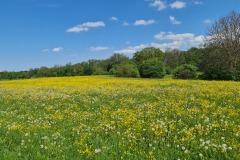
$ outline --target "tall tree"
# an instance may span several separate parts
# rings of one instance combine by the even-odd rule
[[[160,49],[152,47],[147,47],[149,48],[144,48],[142,51],[134,53],[133,59],[136,63],[139,68],[140,68],[140,66],[143,62],[143,61],[151,59],[156,59],[160,61],[164,60],[163,59],[163,53]]]
[[[209,29],[207,34],[209,35],[210,39],[210,44],[219,48],[226,53],[226,60],[228,64],[228,70],[231,72],[235,73],[237,69],[237,63],[239,62],[240,58],[240,14],[235,12],[236,11],[231,11],[228,15],[221,18],[213,24],[211,28]]]
[[[114,65],[119,65],[125,63],[130,63],[130,59],[126,56],[122,54],[116,53],[115,54],[111,56],[111,57],[106,60],[107,66],[107,71],[108,71],[113,68]]]
[[[166,66],[167,67],[171,69],[169,70],[172,70],[178,66],[184,64],[185,62],[184,52],[177,49],[167,49],[163,55],[164,62]]]

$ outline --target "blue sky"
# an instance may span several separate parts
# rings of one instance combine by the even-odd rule
[[[122,53],[131,57],[133,53],[146,47],[157,47],[164,51],[167,48],[176,48],[185,50],[193,46],[198,46],[203,43],[206,36],[207,29],[216,20],[234,10],[239,13],[240,11],[240,0],[134,0],[0,0],[0,71],[15,71],[26,70],[43,66],[51,67],[55,65],[64,65],[70,62],[73,64],[91,59],[104,59],[109,57],[114,53]]]

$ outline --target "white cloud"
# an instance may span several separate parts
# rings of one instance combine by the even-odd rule
[[[56,47],[58,48],[53,48],[52,51],[55,52],[59,52],[63,50],[63,48],[61,47]]]
[[[153,7],[157,8],[158,11],[160,11],[166,8],[167,8],[166,2],[164,1],[158,0],[154,0],[154,2],[150,3],[150,6]]]
[[[175,1],[175,2],[170,4],[170,7],[173,9],[180,9],[186,7],[186,3],[182,1]]]
[[[73,27],[68,29],[66,32],[70,32],[79,33],[79,32],[88,31],[90,28],[103,27],[105,26],[105,23],[101,21],[97,21],[99,22],[87,22]]]
[[[129,26],[130,24],[128,22],[124,21],[123,24],[125,26]]]
[[[136,26],[143,25],[148,25],[156,23],[155,22],[155,20],[146,20],[148,21],[144,20],[138,20],[134,22],[135,27]]]
[[[108,50],[110,48],[108,47],[103,47],[99,46],[97,47],[91,47],[90,50],[93,51],[99,51]]]
[[[160,32],[160,33],[155,35],[154,37],[159,40],[164,41],[168,41],[161,44],[158,44],[160,49],[162,47],[171,48],[187,48],[195,46],[198,46],[204,43],[206,39],[203,35],[197,36],[193,35],[195,34],[189,33],[175,34],[171,32]],[[155,45],[156,47],[156,44]]]
[[[42,52],[49,52],[51,50],[47,49],[43,49]]]
[[[182,45],[182,43],[178,41],[172,41],[174,42],[170,42],[166,43],[168,42],[162,43],[151,43],[151,46],[157,48],[162,49],[160,50],[164,51],[169,48],[175,49],[179,49]]]
[[[118,21],[118,18],[114,17],[111,17],[110,20],[113,21]]]
[[[169,15],[170,21],[172,24],[180,24],[182,23],[174,18],[176,17],[170,16]]]
[[[184,50],[188,49],[192,47],[198,47],[202,44],[204,43],[207,38],[201,35],[199,36],[195,36],[195,35],[191,33],[175,34],[171,32],[160,32],[159,34],[155,35],[155,38],[162,41],[162,42],[159,43],[153,42],[149,44],[143,44],[135,46],[130,46],[124,49],[115,51],[115,53],[129,54],[133,54],[147,47],[153,47],[161,49],[163,51],[170,48],[173,49],[177,49]]]
[[[203,23],[208,24],[212,23],[212,20],[211,19],[207,19],[203,21]]]
[[[138,51],[143,49],[147,47],[149,45],[143,44],[136,46],[130,46],[125,49],[115,51],[115,53],[128,54],[132,54],[137,52]]]
[[[194,37],[194,34],[190,33],[176,34],[175,34],[171,32],[166,32],[168,33],[164,32],[160,32],[160,33],[155,35],[154,37],[159,40],[171,40],[184,41],[182,40],[188,39]]]
[[[194,4],[196,5],[200,5],[204,3],[201,1],[195,1]]]

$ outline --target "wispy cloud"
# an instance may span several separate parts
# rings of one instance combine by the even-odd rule
[[[130,24],[128,22],[124,21],[123,24],[123,26],[129,26]]]
[[[59,52],[63,50],[63,48],[61,47],[58,47],[50,49],[47,48],[42,50],[42,52],[51,52],[49,51],[55,52]]]
[[[158,0],[154,0],[154,2],[150,3],[150,7],[158,8],[157,9],[158,11],[165,10],[163,9],[167,8],[167,6],[165,1]]]
[[[159,40],[162,41],[168,41],[168,43],[162,43],[161,46],[165,46],[169,48],[173,48],[188,47],[197,46],[204,43],[206,39],[207,38],[202,35],[198,36],[196,36],[192,33],[189,33],[175,34],[172,32],[160,32],[160,33],[155,35],[154,37]]]
[[[63,48],[61,47],[56,47],[58,48],[53,48],[52,51],[55,52],[59,52],[63,50]]]
[[[105,47],[99,46],[97,47],[91,47],[90,50],[93,51],[102,51],[110,49],[108,48],[110,47]]]
[[[111,21],[118,21],[118,18],[113,16],[113,17],[110,18]]]
[[[170,48],[173,49],[179,49],[183,50],[187,49],[191,47],[197,47],[204,43],[206,39],[207,38],[202,35],[196,36],[192,33],[188,33],[176,34],[172,32],[160,32],[160,33],[155,35],[154,37],[158,40],[162,41],[158,43],[154,42],[147,44],[143,44],[135,46],[130,46],[126,48],[119,50],[115,51],[115,53],[129,54],[133,54],[147,47],[153,47],[161,49],[163,51]]]
[[[138,51],[143,49],[147,47],[149,45],[143,44],[136,46],[130,46],[124,49],[115,51],[115,53],[128,54],[132,54],[137,52]]]
[[[43,49],[42,52],[49,52],[51,50],[47,49]]]
[[[180,9],[186,7],[186,3],[182,1],[175,1],[175,2],[170,4],[170,7],[173,9]]]
[[[212,22],[212,20],[211,19],[207,19],[202,22],[206,24],[211,24]]]
[[[169,16],[170,22],[173,24],[178,25],[176,24],[181,24],[181,21],[176,20],[175,17],[171,16]]]
[[[144,25],[148,25],[156,23],[155,20],[138,20],[134,22],[133,25],[137,26]]]
[[[72,32],[77,33],[85,31],[86,32],[87,30],[88,32],[90,28],[104,27],[105,25],[105,23],[101,21],[97,21],[99,22],[87,22],[73,27],[66,30],[68,31],[65,32]]]
[[[202,5],[204,3],[201,1],[194,1],[193,3],[196,5]]]

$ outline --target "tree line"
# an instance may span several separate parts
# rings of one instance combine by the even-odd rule
[[[109,58],[102,60],[89,60],[85,62],[74,64],[69,63],[63,66],[57,65],[49,68],[47,67],[43,67],[27,70],[29,71],[11,72],[0,72],[0,79],[5,80],[34,78],[45,77],[79,76],[92,75],[113,75],[118,77],[153,78],[162,78],[167,75],[172,75],[173,78],[186,79],[224,80],[233,80],[240,81],[240,14],[232,10],[228,15],[222,17],[212,25],[207,34],[210,40],[200,48],[193,47],[186,51],[182,51],[177,49],[168,49],[164,52],[157,48],[149,47],[135,53],[132,58],[130,58],[122,54],[115,53]]]

